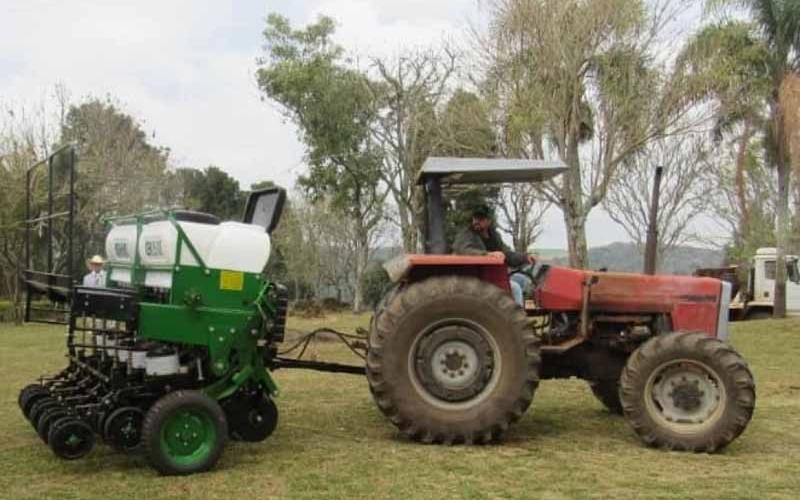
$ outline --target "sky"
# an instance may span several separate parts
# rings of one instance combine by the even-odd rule
[[[76,101],[85,96],[103,97],[109,94],[118,100],[124,110],[141,120],[156,144],[171,147],[174,164],[199,168],[214,164],[224,169],[246,189],[255,181],[269,179],[288,187],[304,169],[303,149],[294,126],[286,120],[275,105],[261,100],[254,76],[262,49],[262,33],[268,12],[285,14],[296,27],[312,21],[322,13],[337,20],[336,41],[348,48],[357,47],[359,55],[392,55],[404,47],[462,38],[469,23],[479,23],[485,16],[485,4],[478,0],[321,0],[282,2],[278,1],[140,0],[136,2],[113,0],[0,0],[0,101],[32,105],[49,98],[56,84],[64,85]],[[592,212],[586,225],[589,246],[629,240],[623,229],[599,209]],[[543,248],[566,248],[563,217],[555,208],[546,217],[544,232],[536,244]]]

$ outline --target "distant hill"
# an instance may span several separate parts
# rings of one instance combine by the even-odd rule
[[[643,268],[643,249],[632,243],[625,243],[620,242],[598,247],[589,248],[589,267],[593,269],[606,268],[610,271],[641,272]],[[721,267],[724,256],[723,251],[685,246],[680,246],[667,253],[662,262],[658,262],[658,273],[688,275],[700,267]],[[566,256],[551,259],[557,264],[566,265],[568,261]]]

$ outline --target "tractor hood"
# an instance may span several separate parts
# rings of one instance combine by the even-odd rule
[[[546,272],[536,292],[536,303],[541,308],[554,311],[575,311],[581,309],[583,288],[587,276],[598,278],[590,290],[589,306],[590,312],[633,314],[646,314],[661,313],[669,316],[674,330],[701,330],[711,335],[723,338],[727,336],[727,311],[730,298],[730,285],[714,278],[668,275],[650,275],[629,273],[584,271],[552,265]]]

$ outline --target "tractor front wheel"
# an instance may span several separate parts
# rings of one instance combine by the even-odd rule
[[[698,452],[712,452],[723,448],[743,432],[753,413],[755,402],[755,388],[752,375],[745,360],[729,345],[702,332],[676,332],[656,336],[645,343],[632,354],[622,374],[620,396],[625,417],[646,444],[669,449]]]
[[[145,452],[152,466],[162,474],[169,475],[183,475],[206,471],[212,468],[221,456],[228,434],[227,423],[224,413],[217,402],[200,391],[180,390],[165,395],[152,406],[145,416],[142,428],[142,440]]]
[[[406,438],[427,443],[466,444],[491,442],[496,439],[515,421],[521,417],[531,403],[538,382],[540,360],[537,340],[522,309],[518,307],[508,293],[489,283],[470,277],[433,277],[401,289],[388,301],[380,315],[372,322],[367,360],[367,375],[371,391],[378,406]]]

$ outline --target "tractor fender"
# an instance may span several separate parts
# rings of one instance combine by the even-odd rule
[[[435,276],[473,276],[490,283],[510,293],[510,287],[507,268],[504,257],[497,255],[452,255],[404,254],[384,263],[384,267],[393,283],[398,283],[402,281],[409,283],[420,281]]]

